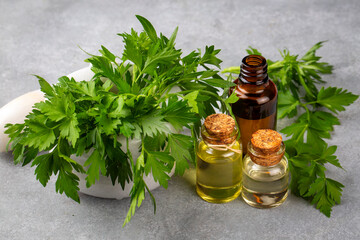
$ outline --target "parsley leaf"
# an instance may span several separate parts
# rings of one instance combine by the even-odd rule
[[[312,197],[312,204],[316,204],[316,208],[317,208],[329,218],[332,210],[332,206],[336,204],[340,204],[341,200],[342,193],[342,189],[344,186],[340,183],[336,181],[329,178],[317,178],[311,185],[305,197]]]
[[[332,111],[332,112],[337,113],[337,111],[343,111],[345,110],[344,106],[348,106],[355,101],[358,97],[358,96],[341,88],[331,87],[326,88],[322,87],[319,92],[316,102],[327,108]]]
[[[72,144],[74,147],[79,136],[79,134],[80,130],[78,126],[78,121],[75,114],[74,113],[71,117],[66,119],[59,128],[60,132],[60,134],[62,137],[66,137]]]
[[[54,132],[51,128],[46,125],[46,119],[42,117],[38,117],[33,119],[27,123],[30,130],[28,131],[27,136],[26,138],[23,138],[22,143],[27,146],[37,148],[41,151],[48,149],[55,141],[56,137]]]
[[[180,134],[169,134],[169,140],[168,142],[170,155],[174,158],[176,162],[175,169],[175,173],[179,175],[183,175],[185,171],[189,166],[187,159],[188,160],[192,160],[193,164],[194,163],[194,159],[193,154],[194,156],[192,138],[189,136],[184,135]]]
[[[162,108],[162,114],[167,122],[171,123],[171,124],[177,131],[182,130],[184,126],[188,128],[190,128],[189,124],[190,124],[197,121],[198,117],[192,113],[191,112],[186,101],[180,101],[173,99],[168,105],[167,107]]]
[[[58,178],[55,185],[56,187],[56,192],[58,192],[61,194],[65,192],[66,195],[77,202],[80,203],[80,201],[78,193],[79,187],[78,189],[78,184],[79,178],[73,173],[64,169],[61,169],[58,174]]]
[[[162,187],[167,188],[168,184],[168,181],[170,178],[168,174],[171,170],[172,166],[173,161],[174,162],[173,158],[168,154],[170,153],[162,152],[147,152],[147,161],[145,165],[145,172],[147,176],[151,171],[154,177],[154,180],[160,183]]]
[[[287,117],[291,118],[297,115],[297,108],[300,103],[291,93],[290,91],[283,91],[278,93],[278,118],[284,118],[285,116],[289,116]]]
[[[143,117],[139,120],[139,122],[141,125],[143,130],[143,134],[147,135],[151,137],[155,136],[161,133],[169,133],[170,131],[168,127],[166,126],[164,121],[163,120],[163,116],[158,115],[158,113],[154,113],[154,115],[147,115]]]
[[[157,41],[157,36],[155,28],[152,25],[147,19],[139,15],[136,15],[136,18],[139,20],[147,34],[152,41],[155,42]]]
[[[89,167],[86,173],[87,173],[86,181],[86,186],[89,187],[94,184],[95,184],[95,180],[99,180],[99,173],[100,175],[99,169],[100,169],[102,174],[106,176],[106,172],[105,161],[103,160],[101,155],[97,149],[95,149],[90,156],[86,161],[84,164],[85,168],[86,166],[90,166]]]
[[[46,185],[49,180],[53,170],[53,165],[52,167],[53,161],[52,154],[50,153],[42,155],[36,157],[33,162],[32,165],[33,166],[37,166],[35,170],[36,179],[45,187]]]

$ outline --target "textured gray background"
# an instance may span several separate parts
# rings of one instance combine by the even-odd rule
[[[213,44],[222,50],[220,56],[224,60],[222,67],[238,65],[249,45],[258,48],[266,57],[274,60],[280,58],[277,50],[286,47],[292,52],[301,54],[318,41],[329,40],[319,52],[323,59],[335,66],[334,75],[324,77],[329,85],[346,88],[359,95],[360,49],[360,1],[334,1],[330,0],[314,1],[259,0],[251,1],[197,1],[193,0],[161,1],[92,1],[0,0],[0,107],[10,100],[27,92],[38,88],[37,80],[31,74],[41,75],[53,84],[60,77],[88,65],[83,61],[87,56],[76,45],[94,54],[102,43],[114,52],[121,52],[122,43],[116,33],[127,31],[132,27],[140,31],[141,27],[134,15],[139,14],[149,19],[159,31],[168,35],[179,25],[177,46],[187,53],[193,49]],[[291,195],[281,207],[269,210],[260,210],[249,207],[239,199],[229,203],[220,205],[206,203],[197,196],[194,189],[183,177],[173,177],[167,190],[160,188],[153,192],[157,200],[158,209],[155,216],[148,196],[129,224],[125,228],[121,227],[129,205],[129,199],[119,200],[107,200],[82,195],[80,205],[62,195],[55,194],[54,178],[45,189],[35,178],[33,168],[14,166],[10,154],[0,154],[0,239],[360,239],[360,194],[359,131],[360,105],[359,100],[340,115],[342,126],[337,126],[329,143],[339,145],[337,155],[346,171],[330,168],[328,175],[346,185],[341,205],[334,207],[331,219],[327,218],[307,202]]]

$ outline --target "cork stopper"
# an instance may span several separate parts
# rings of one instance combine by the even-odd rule
[[[264,166],[271,166],[276,164],[280,161],[284,154],[285,148],[283,144],[281,135],[277,132],[273,130],[269,129],[260,129],[253,134],[250,142],[251,142],[249,154],[251,158],[256,164]]]
[[[237,138],[236,134],[233,134],[235,126],[235,120],[231,117],[225,114],[224,114],[218,113],[220,114],[213,114],[209,116],[205,119],[204,126],[208,136],[203,136],[209,143],[214,144],[230,144]]]

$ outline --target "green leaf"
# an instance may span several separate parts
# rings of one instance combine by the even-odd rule
[[[123,136],[127,137],[131,137],[133,133],[134,129],[135,131],[135,126],[132,124],[126,121],[124,121],[120,127],[120,132]]]
[[[322,152],[321,158],[324,159],[324,162],[327,162],[335,166],[343,169],[343,168],[340,163],[336,156],[334,155],[332,155],[336,152],[337,146],[331,146],[327,148],[327,145],[324,152],[323,150],[323,154]]]
[[[259,56],[263,55],[256,49],[250,46],[249,46],[247,50],[245,51],[250,55],[261,55]]]
[[[145,18],[139,15],[136,15],[136,18],[139,20],[143,27],[150,39],[154,42],[156,42],[158,38],[156,32],[156,31],[152,24]]]
[[[87,62],[91,63],[92,67],[92,71],[94,72],[96,76],[100,75],[100,76],[108,78],[113,81],[116,79],[121,77],[118,73],[118,72],[114,70],[114,68],[113,64],[107,57],[101,56],[94,56],[85,60]]]
[[[135,214],[136,206],[138,206],[139,207],[145,197],[145,186],[146,186],[142,178],[140,178],[135,181],[130,193],[131,195],[131,202],[129,210],[123,224],[123,227],[130,221],[132,216]]]
[[[5,123],[5,128],[8,128],[3,132],[7,134],[8,134],[10,138],[14,138],[19,136],[23,129],[24,129],[25,125],[24,123],[20,124],[19,123],[13,124],[7,123],[6,125]]]
[[[67,117],[67,110],[68,106],[67,104],[67,100],[63,98],[64,99],[53,98],[51,102],[50,101],[40,102],[35,104],[35,107],[38,109],[52,120],[55,121],[59,121]]]
[[[323,149],[323,145],[324,147],[326,144],[324,140],[322,140],[322,137],[324,137],[328,138],[329,136],[328,132],[320,131],[317,130],[311,127],[307,128],[307,143],[310,144],[313,148],[318,149]]]
[[[189,124],[194,122],[198,120],[197,116],[193,114],[190,110],[192,109],[188,107],[188,106],[186,101],[173,101],[169,103],[169,105],[165,108],[163,108],[161,113],[164,117],[164,119],[170,123],[177,131],[182,131],[184,126],[188,128],[190,128]]]
[[[308,70],[307,73],[313,77],[317,72],[324,74],[328,74],[333,72],[332,71],[333,67],[327,63],[323,63],[317,62],[322,58],[317,56],[316,55],[316,51],[324,45],[322,44],[326,41],[322,41],[315,44],[301,59],[302,60],[307,64],[302,67],[306,70],[312,69],[316,71],[314,73],[310,73]]]
[[[296,142],[303,141],[303,138],[306,131],[309,125],[307,122],[300,122],[298,123],[294,123],[282,129],[280,132],[286,134],[286,136],[292,136],[292,140],[293,138]]]
[[[97,98],[96,88],[95,84],[96,85],[95,81],[82,81],[77,83],[72,86],[74,88],[73,90],[79,93],[83,94],[92,98],[91,100],[93,100]]]
[[[230,104],[237,102],[239,99],[239,98],[236,94],[234,90],[231,95],[226,99],[225,98],[225,103]]]
[[[232,66],[234,67],[229,67],[222,70],[221,73],[227,73],[236,74],[236,75],[240,74],[240,67],[238,66]]]
[[[85,168],[86,166],[90,166],[89,167],[86,173],[87,173],[86,182],[86,186],[89,187],[94,184],[95,184],[95,180],[99,180],[100,171],[101,171],[102,175],[106,176],[106,170],[105,161],[97,149],[95,149],[90,156],[86,161],[84,164]]]
[[[326,178],[327,195],[330,199],[334,200],[337,204],[341,204],[342,188],[344,188],[344,185],[336,181],[329,178]]]
[[[305,196],[309,190],[310,187],[314,180],[313,181],[313,177],[306,176],[302,175],[299,175],[297,185],[296,187],[299,192],[300,196]]]
[[[208,79],[204,79],[201,81],[205,81],[204,82],[216,87],[223,88],[228,88],[234,86],[235,86],[235,84],[231,82],[226,81],[220,78],[212,78]]]
[[[138,48],[138,46],[136,46],[136,39],[133,39],[133,36],[129,34],[124,33],[122,34],[118,34],[123,37],[123,40],[125,44],[124,49],[123,56],[122,58],[124,61],[128,59],[129,60],[133,62],[139,69],[142,69],[143,61],[141,49]]]
[[[333,126],[336,125],[340,125],[339,119],[332,114],[327,112],[321,111],[317,111],[310,114],[312,115],[310,117],[311,121],[311,127],[322,131],[332,131],[334,130]]]
[[[354,102],[358,97],[358,95],[353,94],[345,89],[344,91],[342,88],[330,87],[326,88],[322,87],[319,92],[317,98],[317,102],[330,110],[335,113],[337,113],[337,111],[343,111],[345,110],[344,106],[348,106]]]
[[[198,96],[199,92],[200,91],[192,91],[192,92],[186,95],[185,95],[184,99],[186,99],[188,103],[189,107],[191,107],[191,111],[195,113],[199,113],[198,105],[196,100]]]
[[[102,44],[101,47],[103,49],[99,50],[99,51],[102,55],[110,60],[110,61],[115,62],[115,60],[116,56],[112,53],[105,47]]]
[[[105,159],[106,171],[106,176],[110,176],[113,186],[117,181],[121,186],[124,190],[126,182],[130,182],[132,179],[132,172],[129,159],[127,155],[122,151],[121,146],[117,141],[115,145],[111,143],[113,143],[113,139],[107,137],[105,140],[106,153],[107,155]]]
[[[66,196],[70,197],[70,198],[79,203],[80,203],[80,199],[78,193],[79,188],[78,185],[79,179],[76,175],[71,172],[62,169],[62,170],[59,171],[58,177],[55,185],[56,187],[56,192],[58,192],[61,194],[65,192]]]
[[[143,145],[144,145],[143,147],[149,151],[163,151],[166,146],[167,136],[168,135],[160,134],[153,137],[145,136],[142,141]]]
[[[121,122],[119,119],[114,118],[110,118],[108,117],[106,112],[102,112],[102,114],[98,117],[96,119],[101,127],[105,134],[109,135],[117,133],[114,131],[116,130],[118,125],[122,123]]]
[[[159,134],[165,134],[170,132],[169,128],[168,128],[163,120],[163,116],[160,116],[155,114],[153,115],[147,115],[140,118],[139,122],[141,125],[143,130],[143,134],[147,135],[151,137],[152,137]]]
[[[52,176],[53,161],[52,154],[50,153],[48,154],[46,154],[38,156],[35,158],[32,164],[32,167],[36,165],[37,166],[35,170],[36,179],[45,187],[50,178],[51,174]]]
[[[128,117],[131,113],[129,108],[126,107],[124,97],[122,96],[118,96],[114,102],[113,108],[111,112],[108,113],[108,116],[112,118],[124,118]]]
[[[312,183],[308,192],[305,196],[310,197],[308,196],[313,196],[312,203],[316,203],[316,207],[323,213],[328,217],[330,217],[331,211],[332,205],[333,207],[336,203],[338,204],[340,203],[341,193],[344,186],[340,183],[328,178],[317,178],[314,183]]]
[[[62,125],[59,127],[60,133],[60,134],[62,137],[66,137],[72,144],[73,148],[74,147],[79,137],[80,131],[79,127],[78,126],[78,121],[75,114],[73,114],[71,118],[67,118],[67,119],[63,121]]]
[[[9,147],[11,142],[12,144],[10,148],[10,149],[14,151],[13,153],[14,157],[15,164],[16,164],[22,161],[22,154],[24,151],[24,146],[18,143],[22,139],[21,134],[24,128],[25,128],[25,124],[8,124],[10,123],[6,124],[5,125],[6,130],[3,132],[6,134],[8,134],[10,139],[6,147],[6,150],[9,151]],[[18,160],[19,154],[14,154],[15,150],[16,149],[21,149],[20,152],[21,158],[19,159]]]
[[[283,118],[287,116],[290,118],[296,116],[297,112],[297,108],[300,103],[291,93],[290,91],[279,91],[278,94],[278,117],[279,119]]]
[[[292,176],[296,178],[294,183],[292,179],[292,188],[294,189],[294,193],[298,192],[304,198],[310,198],[312,204],[316,204],[317,208],[328,217],[330,216],[332,206],[341,202],[340,201],[341,193],[343,185],[325,177],[326,168],[324,166],[325,163],[330,163],[341,168],[341,166],[335,156],[333,155],[336,150],[336,146],[330,146],[329,148],[325,142],[320,148],[310,144],[299,143],[297,144],[287,143],[287,147],[296,148],[296,152],[289,158],[289,164]]]
[[[145,166],[145,172],[147,176],[151,171],[153,175],[155,181],[165,188],[167,188],[170,177],[168,174],[170,172],[173,165],[174,161],[173,157],[168,154],[170,153],[162,152],[148,152],[147,159]]]
[[[38,78],[38,80],[40,87],[41,91],[45,93],[47,95],[51,97],[54,96],[54,90],[50,84],[43,78],[37,75],[34,76]]]
[[[201,62],[199,63],[206,64],[210,64],[218,67],[219,69],[220,67],[220,63],[223,61],[216,57],[216,56],[220,51],[220,49],[215,49],[215,47],[213,45],[209,47],[207,45],[205,48],[205,52],[201,59]]]
[[[40,151],[45,150],[51,146],[54,142],[56,138],[56,137],[53,130],[45,125],[44,122],[40,121],[32,121],[28,123],[29,127],[32,131],[29,132],[27,138],[24,138],[23,142],[24,144],[29,146],[30,147],[38,148],[39,150]]]
[[[178,28],[177,26],[171,36],[167,45],[170,49],[171,48],[175,46],[175,40],[178,32]]]
[[[26,147],[25,149],[23,162],[22,166],[24,166],[28,164],[33,160],[34,160],[39,153],[38,149],[34,148],[32,148]]]
[[[192,137],[186,135],[178,134],[170,134],[169,136],[169,140],[168,142],[170,150],[170,155],[174,158],[176,162],[175,169],[175,173],[179,175],[183,175],[185,171],[185,170],[189,168],[188,160],[192,160],[193,152],[193,146]]]
[[[162,49],[162,50],[153,55],[148,56],[145,62],[144,67],[142,71],[145,73],[147,73],[153,75],[153,73],[157,66],[162,63],[162,64],[166,64],[170,62],[175,61],[178,59],[181,54],[182,53],[178,50],[174,50],[173,48],[165,48],[167,49]]]
[[[144,167],[145,167],[144,151],[141,151],[141,153],[137,159],[136,162],[136,169],[139,170]]]

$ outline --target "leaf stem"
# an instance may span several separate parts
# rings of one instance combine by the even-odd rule
[[[128,156],[130,160],[133,171],[135,171],[135,167],[133,159],[132,154],[129,148],[129,139],[130,138],[126,137],[126,141],[127,153],[126,153]]]
[[[316,97],[314,95],[308,87],[303,77],[302,76],[302,70],[301,70],[299,65],[297,65],[298,72],[298,76],[301,84],[304,88],[307,93],[312,97]]]

